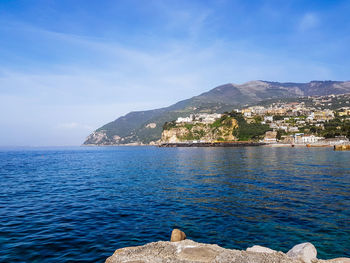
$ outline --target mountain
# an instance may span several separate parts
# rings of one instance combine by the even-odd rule
[[[312,81],[308,83],[284,83],[265,81],[252,81],[242,84],[227,84],[219,86],[209,91],[186,100],[181,101],[168,107],[152,110],[131,112],[99,128],[89,135],[83,145],[108,145],[138,143],[148,143],[159,140],[161,136],[163,124],[181,117],[185,117],[192,113],[220,113],[251,104],[257,103],[265,100],[283,98],[289,98],[305,96],[320,96],[325,95],[350,93],[350,81]]]

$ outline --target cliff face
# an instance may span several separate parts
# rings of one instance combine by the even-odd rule
[[[238,124],[236,120],[228,115],[224,115],[224,116],[213,123],[208,124],[202,123],[196,123],[192,124],[184,123],[174,123],[174,122],[169,125],[165,125],[164,129],[162,133],[161,140],[164,143],[175,143],[192,141],[196,140],[197,141],[213,142],[214,141],[234,141],[238,139],[234,135],[235,130],[238,128]]]
[[[111,137],[107,136],[107,134],[106,130],[102,130],[100,131],[96,131],[89,135],[86,140],[84,144],[87,145],[115,145],[121,143],[121,137],[117,135],[115,135]]]
[[[100,130],[94,132],[87,137],[85,143],[84,141],[84,145],[94,145],[103,146],[124,144],[124,145],[128,144],[132,144],[136,145],[139,144],[143,144],[143,143],[139,141],[135,141],[129,142],[130,136],[125,137],[121,137],[117,135],[110,135],[108,134],[108,130]]]

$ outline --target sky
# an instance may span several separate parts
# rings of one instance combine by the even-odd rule
[[[0,146],[53,146],[80,145],[93,130],[131,111],[144,110],[168,106],[180,100],[194,96],[225,83],[242,83],[252,80],[264,80],[286,82],[307,82],[313,80],[349,80],[350,60],[350,1],[297,0],[293,1],[196,0],[125,0],[0,0]]]

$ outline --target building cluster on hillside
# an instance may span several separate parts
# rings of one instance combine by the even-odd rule
[[[331,145],[349,143],[349,141],[344,135],[344,133],[340,134],[335,133],[334,136],[326,136],[326,132],[321,131],[327,131],[327,127],[328,123],[336,118],[341,117],[343,122],[350,123],[350,94],[341,95],[333,95],[314,97],[304,97],[292,102],[284,102],[281,100],[268,104],[249,107],[233,110],[242,114],[247,123],[258,123],[268,125],[271,131],[266,132],[264,139],[265,143],[309,144],[314,144]],[[200,123],[209,124],[222,117],[222,114],[216,114],[201,113],[199,114],[192,114],[187,117],[179,117],[175,122],[179,123],[193,124]],[[329,138],[325,138],[319,135],[322,134]],[[341,130],[341,126],[335,128]]]
[[[213,114],[201,113],[199,114],[192,114],[188,117],[179,117],[176,121],[176,123],[186,123],[190,124],[193,123],[193,124],[197,123],[201,123],[208,124],[212,123],[217,119],[221,118],[222,114],[215,113]]]
[[[331,96],[317,97],[312,97],[312,106],[307,106],[305,102],[291,102],[287,103],[279,102],[272,103],[266,107],[262,106],[254,106],[235,111],[241,112],[247,121],[253,121],[260,118],[262,124],[268,124],[273,131],[266,133],[264,142],[269,143],[275,143],[278,141],[277,136],[277,131],[283,131],[283,137],[278,139],[281,142],[295,144],[318,144],[331,145],[349,142],[347,138],[343,136],[338,136],[335,138],[330,138],[326,139],[311,133],[306,134],[300,131],[307,126],[313,126],[324,131],[325,124],[329,121],[334,119],[336,115],[343,117],[348,117],[345,119],[350,120],[350,107],[342,107],[335,111],[327,108],[327,106],[331,107],[334,103],[332,99],[338,97],[335,95],[329,95]],[[350,102],[346,101],[347,105]]]

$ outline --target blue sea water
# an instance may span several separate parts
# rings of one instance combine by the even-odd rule
[[[73,148],[0,148],[0,262],[102,262],[118,248],[145,244],[152,241],[169,240],[172,228],[180,228],[187,234],[188,238],[200,242],[215,243],[227,248],[244,249],[255,244],[286,252],[296,244],[308,241],[316,246],[319,258],[350,257],[350,152],[335,152],[328,148],[269,148],[261,147],[215,148],[104,147],[77,147]]]

